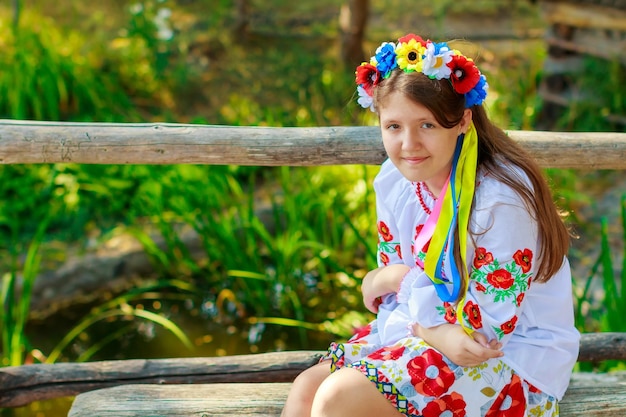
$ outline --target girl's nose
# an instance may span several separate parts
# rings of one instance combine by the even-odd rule
[[[405,135],[403,136],[402,143],[402,148],[405,150],[412,150],[419,149],[421,146],[421,142],[417,133],[409,131],[406,131]]]

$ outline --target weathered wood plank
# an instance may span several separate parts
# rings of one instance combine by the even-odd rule
[[[16,367],[0,368],[0,407],[13,407],[25,405],[34,401],[75,395],[84,392],[112,386],[134,384],[170,384],[236,382],[289,382],[300,372],[318,362],[323,352],[311,351],[289,351],[210,358],[191,358],[107,361],[80,363],[39,364]],[[581,337],[579,361],[599,361],[609,359],[617,359],[626,360],[626,333],[607,333],[585,333]]]
[[[262,416],[279,416],[287,396],[291,383],[246,384],[231,384],[171,385],[166,386],[150,385],[135,385],[109,388],[90,392],[77,396],[67,417],[92,417],[96,416],[109,417],[151,416],[184,417],[190,416],[199,417]]]
[[[68,417],[118,416],[122,417],[159,416],[175,417],[200,416],[222,417],[229,416],[279,416],[291,383],[245,384],[227,384],[173,385],[164,386],[150,385],[133,385],[103,389],[78,395],[75,400]],[[595,374],[590,377],[579,376],[575,374],[566,395],[560,404],[561,417],[622,417],[626,415],[626,374],[617,375]]]
[[[581,335],[580,347],[578,361],[583,362],[596,362],[611,359],[626,360],[626,333],[618,332],[604,332],[602,333],[585,333]]]
[[[540,1],[540,8],[545,21],[551,24],[565,24],[571,26],[583,28],[594,28],[608,30],[615,30],[626,31],[626,12],[615,8],[586,4],[587,5],[574,4],[566,2]]]
[[[0,164],[43,163],[128,164],[221,164],[271,166],[301,166],[355,164],[378,165],[386,158],[380,138],[379,128],[374,126],[348,127],[280,128],[166,124],[64,123],[0,120]],[[533,154],[542,166],[558,168],[626,169],[626,133],[588,132],[547,132],[510,130],[508,134]]]
[[[190,358],[108,361],[81,363],[40,364],[0,368],[0,407],[15,407],[25,405],[34,401],[69,396],[100,388],[137,383],[144,384],[175,384],[237,382],[290,382],[303,370],[318,362],[323,352],[307,351],[289,351],[210,358]]]

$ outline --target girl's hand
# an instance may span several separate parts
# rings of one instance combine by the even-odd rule
[[[407,265],[401,264],[394,264],[375,269],[367,273],[362,282],[362,288],[363,302],[367,309],[373,313],[377,313],[381,297],[387,294],[397,292],[404,276],[410,269]]]
[[[454,324],[445,324],[431,328],[425,328],[417,324],[413,324],[413,334],[421,338],[440,352],[456,364],[465,367],[471,367],[476,366],[492,358],[502,357],[501,344],[495,340],[488,341],[486,336],[475,331],[471,337],[465,332],[461,326]]]

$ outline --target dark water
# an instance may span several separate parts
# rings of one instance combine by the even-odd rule
[[[170,312],[167,316],[182,329],[194,345],[193,349],[189,349],[168,331],[155,324],[139,320],[128,321],[118,320],[106,323],[98,323],[87,330],[64,353],[63,361],[76,361],[80,354],[106,336],[124,328],[128,331],[94,355],[89,361],[102,360],[145,359],[188,357],[210,357],[302,349],[311,350],[325,350],[332,339],[332,335],[295,328],[272,325],[250,325],[245,322],[219,322],[201,314],[197,310],[175,309],[168,308]],[[27,331],[32,345],[44,352],[49,352],[75,324],[75,319],[70,316],[59,315],[40,323],[32,323]],[[0,411],[0,417],[66,417],[72,404],[73,398],[62,398],[32,403],[27,406]]]

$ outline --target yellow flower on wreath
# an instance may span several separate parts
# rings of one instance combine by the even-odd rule
[[[399,67],[405,71],[409,72],[413,71],[422,72],[423,64],[423,56],[426,50],[426,49],[421,43],[414,39],[410,39],[408,42],[404,42],[399,44],[396,49],[397,61]]]

